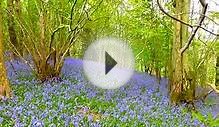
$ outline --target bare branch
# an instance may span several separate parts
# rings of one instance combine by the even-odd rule
[[[160,0],[157,0],[157,3],[159,8],[164,14],[173,19],[183,24],[192,28],[194,27],[188,23],[185,22],[181,20],[176,18],[165,11],[163,7],[161,5],[159,1]]]
[[[205,3],[205,0],[200,0],[200,1],[202,4],[202,14],[199,19],[198,24],[198,25],[193,31],[192,29],[192,33],[189,38],[187,42],[184,47],[182,47],[180,51],[181,55],[188,49],[192,42],[192,41],[196,34],[198,30],[201,26],[205,18],[205,15],[207,11],[208,4]]]
[[[75,0],[72,6],[71,10],[70,23],[70,30],[73,22],[73,17],[74,13],[73,13],[78,0]]]
[[[54,39],[55,33],[62,29],[67,27],[68,29],[69,25],[62,25],[60,26],[53,31],[52,33],[50,42],[49,46],[49,50],[51,53],[52,46]]]
[[[206,15],[204,15],[205,17],[214,23],[214,24],[219,25],[219,22],[216,21],[210,17]],[[173,16],[183,15],[186,14],[190,14],[190,12],[185,12],[178,14],[174,14]],[[193,9],[191,13],[194,14],[201,15],[203,15],[198,12],[193,12]],[[193,17],[192,15],[191,17]]]
[[[207,5],[205,1],[206,0],[199,0],[202,5],[202,7],[205,7]]]
[[[189,27],[193,29],[194,27],[198,27],[213,35],[218,36],[219,36],[219,34],[213,32],[201,26],[197,25],[192,25],[181,20],[176,18],[165,11],[163,7],[161,5],[159,1],[160,0],[157,0],[157,3],[159,8],[164,14],[173,19]],[[201,2],[202,4],[205,2]],[[205,14],[204,17],[206,17]]]
[[[97,6],[90,15],[94,14],[98,8],[99,8],[103,1],[104,0],[101,0]]]
[[[85,12],[86,14],[86,10],[85,10],[88,0],[84,0],[83,4],[79,13],[79,18],[77,22],[77,23],[81,22],[82,24],[82,21],[86,18],[82,18],[82,16]]]

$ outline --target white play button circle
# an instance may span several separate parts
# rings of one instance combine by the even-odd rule
[[[120,87],[126,83],[131,77],[133,73],[134,65],[134,57],[132,51],[128,45],[124,42],[118,39],[115,38],[111,38],[107,37],[109,38],[104,38],[96,41],[89,46],[84,55],[83,62],[83,66],[84,72],[86,76],[92,83],[93,84],[104,89],[115,89]]]

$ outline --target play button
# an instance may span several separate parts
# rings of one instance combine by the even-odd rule
[[[107,74],[117,63],[106,51],[105,54],[105,74]]]
[[[89,46],[84,55],[83,62],[83,66],[84,72],[87,78],[92,84],[104,89],[115,89],[120,87],[128,82],[128,81],[131,77],[133,73],[134,63],[134,57],[132,51],[128,45],[124,42],[118,39],[112,38],[104,38],[94,42]]]

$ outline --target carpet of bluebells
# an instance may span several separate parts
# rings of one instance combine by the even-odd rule
[[[22,127],[26,126],[41,127],[65,127],[69,126],[82,127],[101,127],[99,126],[108,127],[118,126],[125,127],[129,126],[131,127],[158,126],[171,127],[175,126],[179,127],[190,126],[202,126],[203,123],[192,115],[192,113],[187,109],[185,105],[177,106],[173,106],[169,105],[169,100],[167,94],[167,79],[162,79],[159,85],[155,78],[147,74],[136,72],[128,83],[119,89],[113,90],[103,90],[92,85],[86,78],[83,73],[82,64],[81,60],[66,58],[62,72],[62,81],[49,81],[42,84],[36,80],[27,65],[17,61],[9,62],[6,63],[8,72],[8,76],[13,90],[13,98],[9,100],[2,100],[0,103],[0,126],[11,126]],[[196,106],[200,113],[206,115],[210,113],[214,113],[215,104],[204,104],[197,101]]]

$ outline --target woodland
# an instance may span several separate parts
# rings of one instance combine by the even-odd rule
[[[192,126],[219,127],[219,11],[219,4],[218,0],[0,0],[0,127],[24,127],[28,126],[35,127],[107,127],[160,127],[188,127]],[[109,36],[119,38],[126,41],[132,49],[135,57],[135,72],[130,80],[123,86],[117,89],[109,90],[99,88],[93,85],[86,77],[83,72],[83,56],[86,50],[91,43],[100,38]]]

